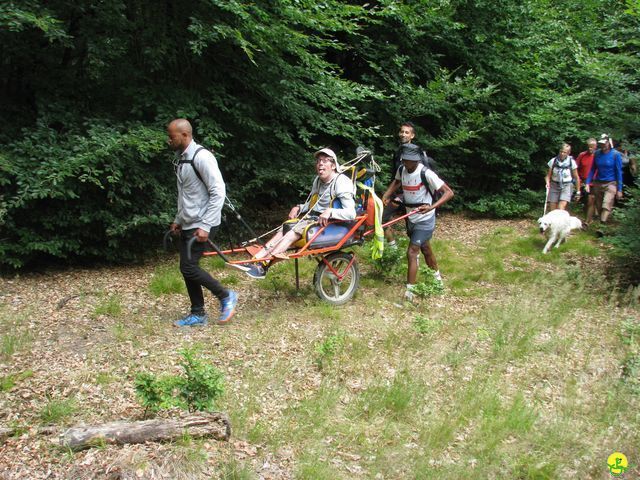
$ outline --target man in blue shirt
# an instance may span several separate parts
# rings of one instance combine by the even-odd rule
[[[600,148],[595,152],[594,159],[592,166],[586,181],[585,191],[594,197],[594,201],[587,211],[586,221],[586,225],[590,224],[593,218],[594,212],[594,207],[599,210],[601,222],[606,223],[613,208],[616,199],[621,200],[623,196],[622,156],[618,151],[613,148],[613,142],[607,134],[602,134],[598,142]]]

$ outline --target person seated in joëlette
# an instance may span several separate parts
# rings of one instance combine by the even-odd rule
[[[307,202],[294,206],[287,217],[291,220],[303,215],[301,219],[291,225],[291,229],[286,231],[282,225],[276,233],[253,258],[258,259],[270,257],[275,258],[286,258],[285,252],[296,242],[301,238],[308,226],[316,224],[324,226],[333,220],[349,221],[355,219],[356,213],[354,195],[354,184],[348,176],[342,175],[336,154],[330,148],[323,148],[314,153],[317,175],[313,182],[311,193]],[[271,261],[249,264],[228,263],[228,266],[244,271],[248,276],[257,279],[265,278]]]

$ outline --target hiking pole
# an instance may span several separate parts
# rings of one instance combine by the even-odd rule
[[[548,185],[546,185],[546,192],[544,205],[543,216],[547,214],[546,213],[548,201],[550,186]]]
[[[256,240],[259,244],[264,245],[264,243],[261,239],[242,217],[236,209],[233,204],[227,196],[225,196],[226,204],[235,215],[238,220],[246,227],[249,232]]]

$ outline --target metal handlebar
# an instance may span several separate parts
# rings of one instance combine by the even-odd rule
[[[213,243],[210,239],[206,240],[216,253],[227,263],[231,262],[222,252],[217,245]],[[191,253],[193,244],[198,240],[195,236],[188,240],[187,247],[187,257],[190,261],[192,257]]]

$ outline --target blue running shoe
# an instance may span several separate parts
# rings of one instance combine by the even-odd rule
[[[258,264],[254,264],[246,271],[244,272],[250,277],[256,279],[264,279],[266,276],[266,268],[262,265]]]
[[[205,314],[199,314],[201,315],[190,313],[181,319],[174,322],[174,326],[179,327],[186,327],[203,326],[207,325],[208,321],[208,316]]]
[[[229,293],[227,297],[221,301],[221,313],[219,319],[217,323],[221,325],[228,323],[231,319],[235,313],[236,308],[238,301],[238,296],[235,291],[229,290]]]

